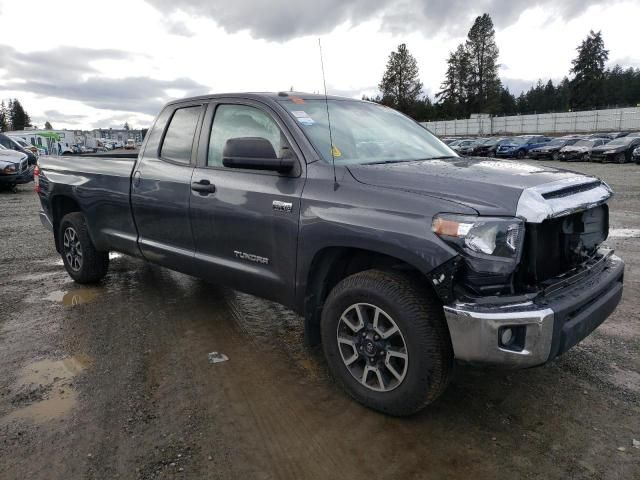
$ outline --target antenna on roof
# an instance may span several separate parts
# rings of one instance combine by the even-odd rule
[[[334,190],[338,187],[335,166],[335,159],[330,116],[328,100],[325,75],[321,42],[321,38],[318,38],[319,50],[323,82],[325,101],[328,124],[330,143],[330,148],[334,178]]]

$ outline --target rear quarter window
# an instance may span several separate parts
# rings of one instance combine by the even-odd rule
[[[189,163],[191,158],[192,146],[194,142],[194,137],[201,111],[202,106],[194,106],[176,109],[171,119],[164,138],[160,153],[162,158],[181,163]]]

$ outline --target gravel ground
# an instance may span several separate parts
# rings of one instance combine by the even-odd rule
[[[73,284],[64,271],[49,233],[41,227],[37,216],[38,202],[31,185],[21,187],[18,194],[0,192],[0,479],[185,478],[248,479],[403,478],[456,478],[625,479],[640,478],[640,434],[640,231],[640,182],[640,166],[574,163],[569,168],[600,175],[618,192],[611,204],[611,225],[617,237],[607,241],[627,263],[624,298],[614,315],[580,345],[546,366],[519,372],[457,367],[451,386],[437,402],[413,418],[397,419],[372,412],[349,400],[330,380],[320,352],[303,348],[300,318],[283,307],[115,254],[105,282],[91,289]],[[228,362],[208,364],[207,355],[215,350],[229,356]]]

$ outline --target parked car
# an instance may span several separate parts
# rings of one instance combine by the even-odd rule
[[[467,144],[473,141],[473,139],[466,138],[463,138],[455,140],[447,145],[453,150],[457,152],[460,147],[464,144]]]
[[[550,141],[550,138],[540,135],[525,135],[521,136],[512,137],[507,141],[501,143],[496,150],[496,157],[501,158],[516,158],[521,159],[525,157],[531,149],[539,147],[544,145]]]
[[[474,147],[480,143],[484,142],[487,139],[483,138],[479,138],[481,139],[476,139],[466,140],[462,142],[455,147],[453,149],[463,156],[468,156],[472,154]]]
[[[609,139],[599,138],[591,138],[587,139],[583,139],[579,140],[572,145],[569,145],[561,148],[559,152],[559,160],[566,161],[589,161],[592,150],[594,147],[603,145],[609,142]]]
[[[29,163],[28,155],[24,153],[12,149],[8,149],[0,144],[0,189],[8,188],[15,192],[17,190],[16,186],[20,184],[24,184],[33,180],[34,176],[34,168]]]
[[[590,158],[591,161],[604,163],[608,162],[623,163],[634,161],[632,159],[632,153],[637,146],[640,146],[640,137],[633,137],[625,136],[623,137],[619,137],[603,145],[595,147],[592,150]]]
[[[629,135],[628,134],[628,132],[597,132],[588,136],[588,138],[604,138],[610,140],[611,140]]]
[[[626,136],[633,137],[640,137],[640,132],[631,132]]]
[[[636,147],[638,148],[635,148],[632,154],[632,157],[636,164],[640,164],[640,147]]]
[[[497,149],[500,144],[509,140],[509,137],[493,137],[485,139],[485,140],[474,145],[473,150],[470,155],[471,156],[494,157]]]
[[[560,151],[563,147],[575,144],[581,138],[577,138],[559,138],[553,139],[544,145],[534,148],[529,151],[529,158],[534,159],[539,159],[550,158],[557,161],[560,157]]]
[[[136,144],[134,139],[128,139],[126,143],[124,148],[128,150],[130,149],[134,149],[136,148]]]
[[[307,343],[322,343],[329,370],[352,397],[372,408],[396,416],[418,411],[445,391],[454,360],[522,368],[544,364],[580,342],[612,313],[621,298],[624,262],[601,244],[607,238],[609,186],[595,177],[548,167],[461,157],[414,121],[386,107],[362,101],[307,94],[264,94],[207,95],[171,102],[160,112],[139,154],[77,158],[53,157],[41,159],[36,187],[41,204],[40,220],[48,227],[68,274],[79,284],[100,281],[108,273],[109,251],[118,251],[284,304],[303,316]],[[326,121],[327,108],[331,113],[331,131]]]
[[[0,143],[4,148],[12,150],[26,154],[28,158],[29,165],[34,166],[37,162],[38,157],[31,151],[25,148],[15,139],[5,134],[0,133]]]

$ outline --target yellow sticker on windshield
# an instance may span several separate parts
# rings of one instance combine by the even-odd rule
[[[335,157],[340,157],[342,154],[340,150],[334,145],[332,147],[332,156]]]

